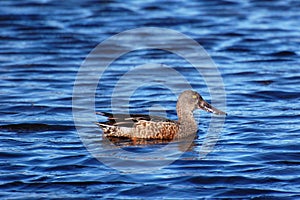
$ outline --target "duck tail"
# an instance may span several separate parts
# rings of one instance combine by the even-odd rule
[[[119,126],[110,125],[105,123],[97,122],[96,124],[103,130],[103,134],[108,137],[118,137],[131,138],[132,136],[129,128],[125,127],[117,127]]]

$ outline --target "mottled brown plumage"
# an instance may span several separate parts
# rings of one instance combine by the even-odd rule
[[[122,137],[134,139],[138,138],[143,139],[148,139],[171,140],[175,138],[181,138],[193,134],[197,131],[198,127],[193,115],[193,111],[197,109],[202,109],[208,112],[216,114],[221,115],[226,113],[217,109],[208,104],[197,92],[190,90],[185,91],[179,96],[176,107],[178,117],[178,121],[170,120],[162,117],[143,115],[126,115],[118,114],[114,115],[109,113],[96,113],[107,117],[108,121],[101,123],[97,123],[103,130],[104,135],[108,137]]]

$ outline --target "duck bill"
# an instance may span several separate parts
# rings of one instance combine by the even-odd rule
[[[200,102],[200,106],[199,104],[200,109],[204,110],[211,113],[219,115],[227,115],[226,113],[214,107],[205,101]]]

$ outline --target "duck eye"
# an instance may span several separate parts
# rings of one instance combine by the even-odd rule
[[[198,97],[195,95],[193,95],[192,98],[195,99]]]

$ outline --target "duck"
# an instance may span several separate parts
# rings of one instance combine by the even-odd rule
[[[103,135],[107,137],[127,138],[132,140],[141,139],[152,140],[150,139],[159,140],[167,140],[180,139],[191,135],[196,133],[198,129],[198,125],[193,115],[193,111],[199,109],[218,115],[227,115],[226,113],[214,107],[204,100],[201,95],[197,92],[192,90],[187,90],[182,92],[179,96],[177,101],[176,108],[178,120],[171,120],[163,117],[138,114],[124,115],[126,114],[114,114],[103,112],[97,112],[97,114],[107,117],[107,121],[103,122],[99,122],[95,123],[103,130]]]

